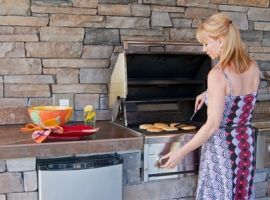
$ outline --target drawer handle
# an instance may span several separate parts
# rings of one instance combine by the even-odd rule
[[[268,154],[270,151],[270,144],[268,144]]]

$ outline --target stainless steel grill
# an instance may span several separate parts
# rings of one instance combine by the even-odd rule
[[[168,45],[173,45],[187,48],[183,49],[194,49],[190,47],[198,48],[197,44],[163,43],[125,42],[125,49],[124,53],[120,54],[117,61],[111,78],[110,93],[110,107],[112,111],[112,120],[136,131],[144,136],[143,175],[144,181],[165,178],[172,178],[184,173],[194,173],[198,170],[199,156],[198,151],[191,152],[180,165],[173,169],[161,169],[156,166],[156,161],[159,155],[163,155],[188,142],[193,136],[196,131],[180,131],[152,133],[139,129],[139,124],[161,122],[168,123],[175,122],[192,124],[199,128],[206,119],[206,112],[205,107],[197,113],[192,122],[188,121],[193,112],[195,100],[196,96],[206,89],[206,81],[207,75],[212,66],[211,59],[205,54],[200,51],[162,52],[149,52],[134,51],[130,46],[134,45],[151,46],[161,46],[167,49]]]

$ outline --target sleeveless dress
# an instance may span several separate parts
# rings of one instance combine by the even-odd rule
[[[256,103],[257,92],[241,96],[234,96],[232,95],[225,96],[225,104],[222,121],[220,127],[208,140],[202,147],[201,152],[201,157],[198,184],[196,195],[196,200],[251,200],[255,199],[254,189],[253,185],[255,166],[255,129],[251,126],[252,112]],[[229,83],[230,93],[231,94],[231,84],[226,74],[224,74],[227,81]],[[206,105],[207,103],[207,92],[206,94]]]

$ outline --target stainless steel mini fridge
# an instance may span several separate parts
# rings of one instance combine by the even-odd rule
[[[73,200],[77,199],[82,200],[122,200],[122,172],[123,160],[119,154],[107,154],[105,155],[97,155],[81,157],[69,157],[46,159],[38,159],[37,162],[38,176],[39,196],[39,200]]]

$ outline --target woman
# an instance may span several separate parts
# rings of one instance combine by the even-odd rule
[[[196,199],[211,200],[239,200],[254,199],[253,181],[255,165],[255,132],[251,124],[252,113],[255,104],[259,82],[259,70],[254,60],[252,60],[246,52],[238,30],[229,17],[223,14],[215,14],[206,20],[199,27],[197,33],[197,40],[203,44],[203,50],[213,59],[219,59],[219,63],[208,73],[208,87],[207,91],[196,98],[195,106],[195,110],[200,109],[204,102],[207,104],[207,121],[187,144],[173,152],[171,152],[161,158],[161,160],[168,161],[160,167],[168,168],[173,168],[190,152],[202,145],[200,168]]]

